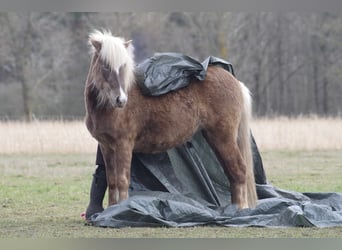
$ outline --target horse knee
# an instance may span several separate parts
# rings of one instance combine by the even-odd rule
[[[116,204],[119,202],[119,189],[118,189],[116,184],[115,183],[113,184],[108,183],[108,206]]]
[[[117,185],[118,183],[119,197],[119,201],[124,200],[128,198],[129,181],[129,178],[126,176],[121,176],[119,177]]]
[[[117,185],[119,190],[125,190],[127,189],[128,191],[129,185],[129,179],[125,176],[121,176],[118,178],[118,182]]]

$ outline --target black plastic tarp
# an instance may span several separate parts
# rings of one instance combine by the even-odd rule
[[[264,227],[327,227],[342,226],[342,221],[341,194],[327,193],[321,194],[317,203],[316,194],[301,195],[303,200],[298,201],[282,197],[272,197],[261,199],[256,208],[252,209],[237,210],[235,206],[215,207],[209,207],[200,202],[179,194],[173,194],[161,192],[147,192],[146,194],[142,193],[133,196],[119,204],[109,207],[92,220],[93,225],[97,226],[118,228],[123,227],[159,227],[163,226],[172,227],[184,227],[206,225],[213,225],[243,227],[249,226]],[[284,191],[266,185],[264,186],[257,186],[258,190],[266,191],[270,189],[272,193],[276,192],[284,193]],[[321,204],[322,199],[328,202]],[[330,204],[331,199],[335,205]],[[293,195],[293,191],[288,194]]]
[[[210,56],[201,63],[193,58],[183,54],[169,52],[171,53],[157,53],[152,57],[145,60],[136,67],[136,74],[137,82],[144,94],[151,96],[156,96],[168,93],[168,92],[177,90],[188,85],[190,79],[195,78],[199,80],[204,80],[206,75],[207,69],[209,65],[214,65],[225,69],[234,75],[232,64],[222,59],[216,57]]]
[[[342,193],[301,193],[279,189],[268,184],[256,184],[259,199],[256,208],[239,210],[230,203],[229,183],[208,144],[199,131],[191,141],[179,147],[172,149],[165,153],[153,155],[145,154],[134,154],[132,164],[130,198],[116,205],[110,206],[102,212],[91,217],[91,225],[105,227],[158,227],[162,226],[173,227],[184,227],[200,225],[213,225],[241,227],[246,226],[269,227],[323,227],[342,226]],[[262,177],[264,173],[261,158],[254,144],[255,166],[256,175],[262,182],[266,180]]]
[[[95,226],[108,227],[158,227],[162,226],[179,227],[203,225],[277,227],[321,227],[342,226],[342,193],[301,193],[279,189],[268,184],[259,152],[256,143],[252,137],[252,144],[255,176],[258,198],[259,198],[256,208],[239,210],[230,203],[229,183],[221,167],[209,145],[199,131],[189,142],[161,154],[140,154],[134,153],[131,166],[130,198],[115,205],[109,207],[102,212],[94,215],[90,219],[90,223]],[[214,65],[222,67],[234,74],[231,64],[219,58],[209,57],[201,63],[185,55],[174,53],[162,53],[148,59],[137,67],[137,77],[139,86],[145,94],[154,96],[164,94],[186,86],[191,78],[204,79],[208,65]]]

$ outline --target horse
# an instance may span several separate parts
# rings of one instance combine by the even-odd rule
[[[107,178],[108,192],[108,207],[128,198],[132,152],[147,153],[155,153],[162,152],[186,142],[200,129],[205,138],[215,153],[230,183],[231,203],[242,209],[255,206],[257,199],[253,169],[253,162],[250,138],[251,100],[250,92],[245,85],[224,69],[216,66],[209,66],[204,81],[192,80],[189,85],[178,90],[157,97],[143,95],[135,79],[134,48],[132,42],[115,36],[109,31],[102,31],[96,30],[89,34],[89,42],[91,49],[91,60],[84,93],[86,116],[85,121],[88,131],[98,142],[104,158]]]

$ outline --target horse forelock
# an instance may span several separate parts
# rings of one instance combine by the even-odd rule
[[[111,70],[118,72],[121,66],[125,66],[122,72],[124,75],[123,77],[125,86],[123,86],[126,92],[128,91],[134,82],[134,48],[132,44],[128,44],[127,48],[125,45],[125,40],[122,38],[113,36],[110,31],[99,31],[97,30],[90,34],[89,38],[90,42],[92,40],[97,41],[101,44],[101,48],[99,52],[99,57],[103,62],[107,63]],[[92,45],[93,53],[95,52],[95,49]]]

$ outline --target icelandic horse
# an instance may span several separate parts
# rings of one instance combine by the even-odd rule
[[[215,153],[230,183],[231,197],[231,202],[241,208],[255,207],[257,199],[254,177],[249,123],[251,116],[251,99],[249,91],[246,86],[225,70],[216,66],[209,66],[205,80],[201,81],[193,80],[187,87],[156,97],[144,96],[135,82],[134,72],[135,68],[132,43],[119,37],[115,37],[108,31],[95,31],[88,36],[92,51],[92,57],[90,67],[85,86],[86,125],[91,135],[98,141],[105,161],[108,189],[108,205],[112,205],[128,198],[132,152],[151,153],[163,152],[171,148],[184,143],[192,137],[195,132],[201,129],[204,136]]]

